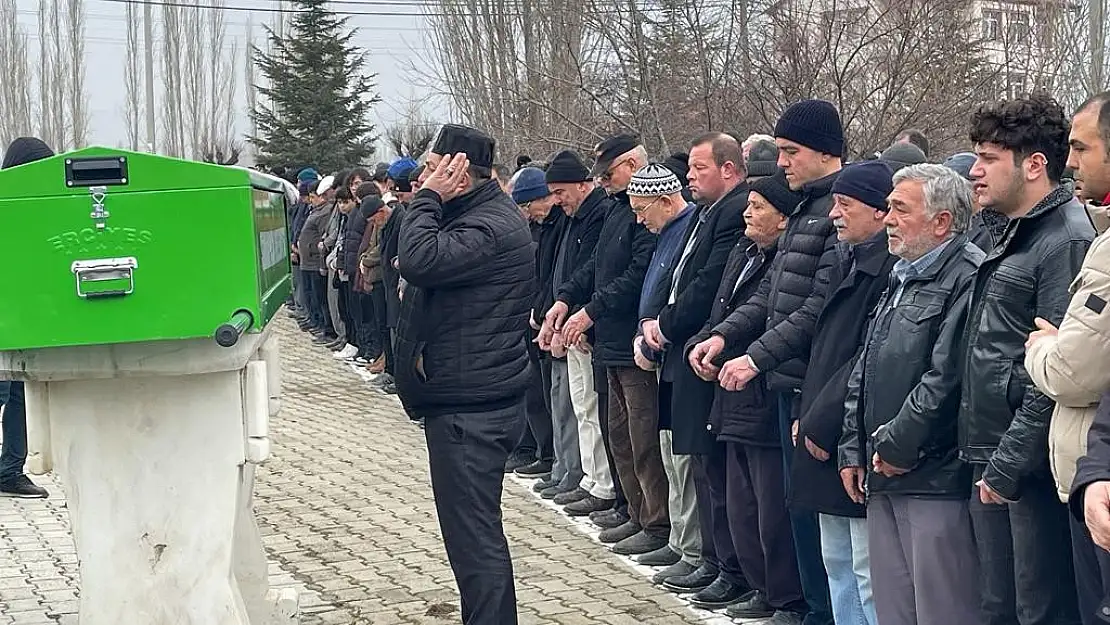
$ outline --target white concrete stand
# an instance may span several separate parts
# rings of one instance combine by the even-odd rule
[[[290,625],[297,622],[298,604],[295,590],[270,591],[267,581],[267,560],[252,508],[255,467],[269,456],[268,418],[277,408],[280,379],[276,340],[267,333],[243,336],[237,346],[222,349],[212,340],[162,342],[83,348],[63,348],[0,353],[0,375],[28,380],[29,467],[34,473],[55,469],[65,489],[78,554],[81,583],[79,618],[80,625]]]

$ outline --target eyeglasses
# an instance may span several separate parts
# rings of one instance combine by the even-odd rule
[[[604,173],[597,178],[603,182],[608,182],[612,177],[615,170],[630,160],[631,159],[626,159],[613,165]]]
[[[532,202],[533,201],[527,201],[529,202],[520,203],[518,204],[518,208],[523,211],[528,211]]]
[[[632,208],[632,212],[637,215],[641,214],[645,212],[650,208],[657,202],[662,199],[663,196],[659,196],[654,200],[642,207],[638,208],[634,206]]]

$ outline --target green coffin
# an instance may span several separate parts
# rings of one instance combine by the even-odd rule
[[[0,350],[107,344],[214,337],[217,329],[234,318],[241,327],[249,314],[246,331],[261,331],[288,296],[291,286],[285,185],[279,179],[248,170],[105,148],[88,148],[0,172],[0,325]]]

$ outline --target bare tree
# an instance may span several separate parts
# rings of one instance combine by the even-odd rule
[[[28,59],[27,36],[19,26],[17,19],[17,6],[15,0],[0,0],[0,69],[5,77],[0,83],[0,149],[4,148],[16,137],[31,134],[33,130],[31,108],[31,98],[32,78]]]
[[[173,156],[184,156],[186,148],[184,136],[182,98],[184,97],[182,75],[182,40],[181,9],[170,3],[163,5],[163,16],[162,23],[163,33],[162,68],[164,97],[162,98],[164,105],[162,112],[163,134],[163,153]]]
[[[84,0],[66,0],[65,22],[66,30],[66,60],[64,64],[69,73],[67,81],[70,125],[69,132],[69,143],[71,148],[78,148],[86,146],[89,120],[89,116],[84,85],[85,79],[85,43]]]
[[[141,124],[141,114],[144,109],[140,59],[141,44],[139,14],[138,10],[133,4],[125,4],[126,38],[124,76],[125,98],[123,111],[127,136],[127,147],[134,151],[139,149],[142,143]]]
[[[399,120],[386,126],[384,132],[384,137],[391,148],[399,157],[410,157],[417,158],[425,152],[430,147],[439,124],[426,114],[420,102],[415,100],[409,100],[402,111]]]
[[[255,68],[250,52],[255,46],[253,21],[249,16],[246,25],[246,42],[245,49],[249,52],[243,56],[243,72],[246,104],[248,112],[257,110],[258,100],[258,91],[255,83],[256,79]],[[258,127],[253,115],[248,115],[251,121],[250,136],[258,136]],[[255,153],[255,149],[252,144],[250,148],[252,158]]]

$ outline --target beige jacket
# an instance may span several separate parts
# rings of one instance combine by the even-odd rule
[[[1078,459],[1086,453],[1088,433],[1102,394],[1110,389],[1110,233],[1103,233],[1094,240],[1082,267],[1070,288],[1072,295],[1068,310],[1057,335],[1043,338],[1027,350],[1025,366],[1037,388],[1057,402],[1049,430],[1049,456],[1060,499],[1067,502]],[[1101,233],[1106,223],[1094,220]]]

